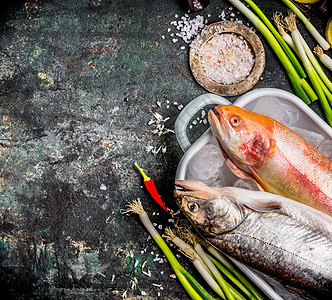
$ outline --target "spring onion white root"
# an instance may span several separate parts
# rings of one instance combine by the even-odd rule
[[[322,64],[324,65],[332,71],[332,58],[326,54],[324,53],[322,48],[318,46],[316,46],[313,51],[318,57]]]
[[[187,292],[191,299],[198,300],[213,300],[214,298],[193,278],[181,265],[177,260],[167,245],[153,225],[150,220],[148,216],[144,210],[140,200],[138,199],[127,205],[128,208],[122,212],[123,214],[128,213],[133,213],[138,214],[141,221],[152,237],[161,249],[165,255],[175,272],[179,280]]]
[[[223,291],[219,285],[216,281],[212,272],[211,271],[202,259],[197,253],[192,246],[187,243],[177,236],[175,232],[171,228],[167,227],[163,236],[167,240],[173,243],[178,246],[181,253],[188,257],[204,279],[215,292],[224,299],[227,299]]]
[[[304,24],[305,26],[318,43],[324,50],[328,50],[330,47],[329,43],[323,38],[323,37],[312,24],[304,15],[298,7],[290,0],[282,0],[299,18]]]

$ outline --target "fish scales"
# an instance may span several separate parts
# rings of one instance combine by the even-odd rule
[[[234,258],[263,272],[281,280],[287,284],[296,284],[299,288],[306,289],[310,288],[315,289],[320,288],[325,285],[325,289],[332,289],[332,282],[327,280],[321,282],[323,278],[332,278],[332,266],[330,253],[332,245],[331,239],[322,236],[318,237],[316,233],[308,231],[308,228],[301,223],[287,225],[289,216],[277,214],[273,214],[267,217],[256,213],[250,213],[244,222],[233,231],[218,236],[214,238],[207,237],[208,241],[221,250]],[[317,257],[321,258],[317,263]]]
[[[266,164],[260,168],[259,172],[260,176],[264,177],[272,193],[278,193],[286,197],[294,199],[306,199],[308,205],[315,207],[315,200],[317,197],[323,202],[322,206],[330,209],[332,201],[332,162],[320,154],[319,151],[297,135],[294,135],[288,128],[284,127],[281,133],[278,125],[274,130],[275,148],[274,155],[269,156],[266,160]],[[271,169],[273,169],[273,176],[271,176]],[[288,130],[290,134],[285,134]],[[285,177],[285,169],[287,173]],[[281,163],[284,166],[280,167]]]
[[[306,293],[317,298],[326,299],[326,295],[332,295],[332,217],[315,209],[293,200],[266,192],[250,191],[233,187],[213,188],[197,183],[192,184],[187,181],[178,181],[175,185],[184,189],[175,191],[175,199],[181,209],[201,235],[213,245],[237,260],[279,280],[287,287],[298,290],[299,294]],[[191,211],[194,206],[195,211]]]

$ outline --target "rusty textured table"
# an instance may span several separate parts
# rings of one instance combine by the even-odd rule
[[[175,35],[178,31],[171,22],[178,20],[188,12],[186,1],[156,0],[135,1],[105,0],[61,1],[29,0],[8,3],[1,12],[0,59],[0,247],[0,290],[10,298],[59,299],[120,299],[126,290],[128,297],[139,298],[186,299],[187,295],[179,284],[155,243],[150,238],[136,217],[120,214],[127,202],[139,197],[160,232],[174,221],[174,216],[165,214],[149,196],[143,186],[142,178],[133,165],[136,161],[151,176],[168,207],[177,212],[177,208],[173,200],[173,184],[176,168],[182,153],[172,132],[158,138],[148,123],[156,112],[167,118],[166,127],[172,129],[181,108],[206,91],[196,83],[190,71],[188,61],[189,45]],[[292,91],[284,70],[266,42],[258,32],[265,48],[267,64],[261,78],[254,88],[271,87]],[[235,10],[229,10],[228,2],[212,1],[207,8],[197,13],[189,12],[190,19],[201,14],[208,24],[221,20],[223,10],[227,19],[240,19],[247,25],[247,20]],[[256,2],[270,18],[275,10],[287,12],[281,1],[261,1]],[[322,33],[328,16],[310,10],[308,15]],[[197,125],[189,132],[192,140],[196,139],[207,127]],[[167,146],[166,154],[147,152],[147,147],[157,148]],[[196,276],[195,272],[184,257],[179,260]],[[315,102],[311,107],[322,116],[319,104]],[[137,278],[138,288],[132,289],[132,279]],[[151,272],[152,278],[142,272],[142,266]],[[313,42],[304,29],[305,35],[313,46]],[[238,97],[228,97],[232,102]]]

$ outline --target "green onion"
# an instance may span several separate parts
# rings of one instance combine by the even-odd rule
[[[301,36],[297,28],[296,23],[296,17],[294,13],[290,13],[286,18],[287,23],[294,43],[298,54],[301,59],[310,79],[313,86],[317,94],[329,125],[332,126],[332,111],[331,107],[328,102],[328,99],[326,93],[328,91],[327,87],[325,90],[324,84],[319,76],[316,71],[318,69],[322,70],[319,65],[316,70],[312,65],[312,62],[310,61],[308,56],[308,52],[312,54],[313,61],[315,58]],[[308,48],[306,52],[306,47]]]
[[[305,51],[311,63],[315,69],[317,73],[320,77],[329,90],[332,92],[332,83],[325,73],[316,59],[316,58],[308,45],[304,39],[300,33],[300,35],[301,41]]]
[[[226,299],[226,297],[223,291],[220,286],[216,281],[208,270],[207,267],[200,258],[196,252],[192,247],[187,247],[189,248],[184,248],[180,249],[181,252],[191,260],[193,264],[199,272],[204,279],[209,285],[221,298]]]
[[[219,285],[213,277],[212,273],[205,264],[201,258],[196,252],[192,246],[185,242],[175,234],[171,228],[167,227],[165,230],[164,238],[173,243],[177,246],[184,255],[190,259],[197,270],[207,283],[218,295],[224,299],[227,299],[223,291]]]
[[[207,250],[225,267],[238,278],[241,282],[251,293],[256,299],[262,300],[264,299],[257,291],[252,285],[242,274],[239,270],[235,267],[224,257],[222,253],[210,245],[207,245]]]
[[[251,299],[256,300],[257,298],[253,295],[251,293],[242,283],[242,282],[235,277],[230,271],[214,258],[212,256],[208,255],[207,255],[209,258],[217,268],[231,280],[241,291]]]
[[[304,15],[301,11],[292,1],[288,0],[282,0],[299,18],[304,24],[305,26],[318,43],[324,50],[328,50],[330,47],[329,43],[324,39],[312,24]]]
[[[228,300],[234,300],[234,298],[227,285],[227,283],[220,273],[217,268],[210,259],[205,252],[202,247],[199,243],[195,243],[194,248],[195,250],[202,259],[207,266],[210,270],[217,281],[223,290]]]
[[[141,221],[150,234],[154,240],[158,245],[165,255],[175,272],[179,280],[191,298],[195,300],[213,300],[214,298],[193,278],[182,266],[177,260],[167,245],[153,225],[150,220],[148,216],[144,210],[142,205],[139,199],[138,199],[127,205],[128,209],[121,213],[134,213],[138,214]]]
[[[300,83],[301,82],[301,78],[283,49],[278,42],[272,33],[256,15],[246,7],[243,3],[238,0],[229,0],[229,2],[246,16],[250,21],[262,34],[270,45],[282,64],[286,70],[286,72],[289,77],[294,89],[295,93],[307,104],[311,102]]]
[[[332,71],[332,58],[325,54],[323,52],[322,48],[318,46],[316,46],[313,51],[319,58],[322,64],[323,64]]]
[[[280,44],[288,56],[298,73],[301,78],[305,78],[306,76],[305,72],[304,71],[296,57],[290,48],[284,40],[280,35],[273,25],[260,9],[252,0],[244,0],[253,10],[263,22],[266,26],[271,32]]]

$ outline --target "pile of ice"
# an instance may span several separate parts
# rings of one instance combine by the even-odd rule
[[[293,124],[297,122],[299,118],[299,111],[293,107],[285,104],[280,101],[277,97],[271,96],[263,96],[257,100],[254,107],[252,111],[272,118],[276,120],[284,125],[288,127]]]
[[[202,182],[208,185],[221,187],[226,186],[232,186],[237,178],[230,170],[224,161],[221,151],[219,147],[213,144],[207,144],[199,150],[191,159],[188,164],[186,176],[186,179],[189,180]]]

